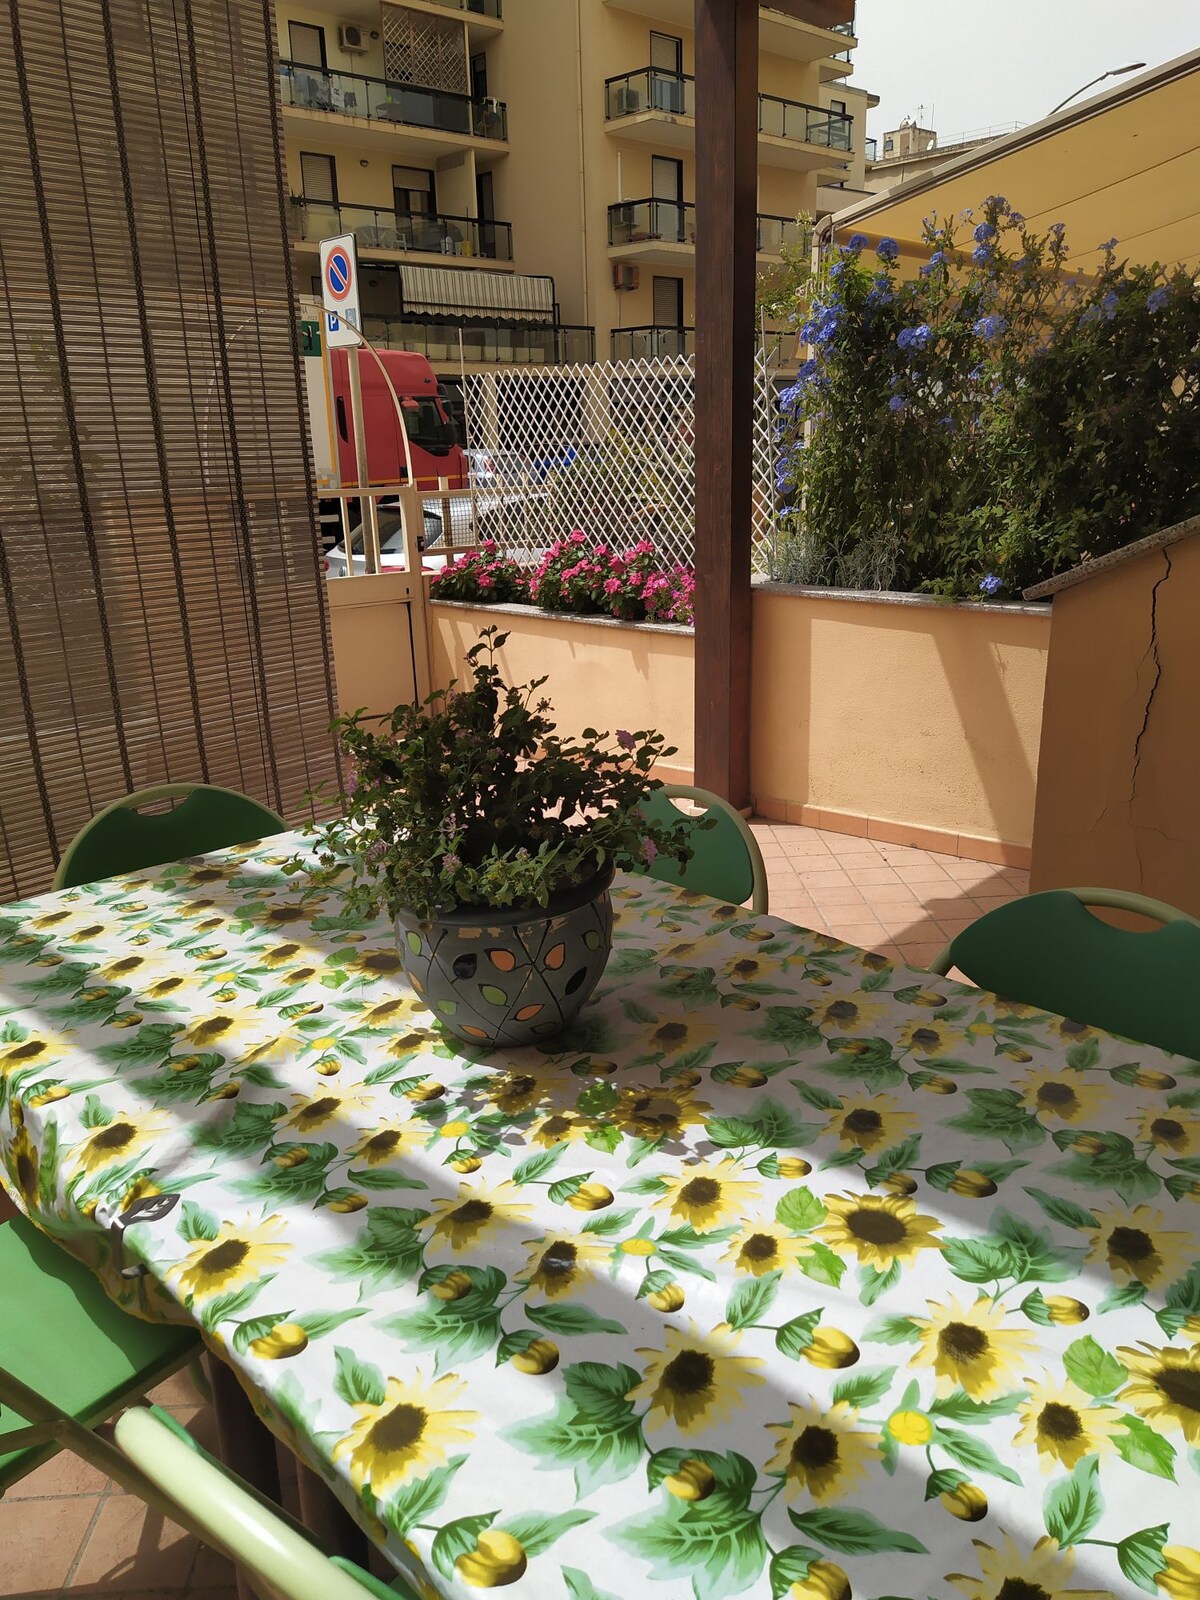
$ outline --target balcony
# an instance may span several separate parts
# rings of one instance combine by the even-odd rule
[[[363,331],[371,341],[385,348],[423,353],[434,367],[457,372],[462,365],[559,365],[591,364],[595,359],[594,327],[548,323],[541,325],[508,325],[495,321],[378,316],[364,313]]]
[[[693,204],[651,198],[620,202],[608,207],[608,239],[612,260],[668,264],[692,257],[695,244],[695,208]],[[760,214],[757,218],[756,253],[769,257],[778,257],[784,244],[804,243],[806,232],[794,218]]]
[[[512,260],[512,227],[508,222],[477,219],[444,214],[410,215],[387,209],[331,204],[305,198],[293,199],[293,239],[296,244],[316,246],[321,239],[352,232],[360,251],[384,258],[414,253],[507,262]]]
[[[605,80],[605,112],[608,131],[658,147],[692,148],[695,136],[695,83],[691,75],[647,67]],[[759,94],[759,161],[796,170],[817,170],[830,167],[829,151],[851,152],[853,117],[847,114],[771,95]]]
[[[365,123],[393,142],[388,146],[399,161],[406,159],[405,144],[414,161],[427,159],[430,154],[453,153],[475,139],[499,146],[507,141],[507,107],[496,99],[478,102],[465,95],[363,75],[318,68],[282,59],[278,67],[284,115],[320,125],[325,142],[346,145],[361,144]]]
[[[868,162],[875,162],[878,158],[878,140],[874,137],[867,137],[864,144],[865,158]]]
[[[616,361],[644,360],[665,357],[692,356],[695,349],[695,328],[686,326],[647,325],[611,330],[611,360]]]
[[[793,18],[766,4],[759,7],[759,52],[806,62],[828,58],[838,46],[832,37],[834,33],[853,33],[849,25],[841,24],[829,28]],[[605,0],[612,9],[630,12],[679,29],[691,30],[694,25],[694,0]]]

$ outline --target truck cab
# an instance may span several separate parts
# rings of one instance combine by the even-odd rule
[[[401,404],[417,488],[437,490],[440,478],[447,478],[451,489],[467,487],[466,460],[431,366],[422,354],[384,349],[378,353]],[[369,482],[381,484],[396,484],[408,482],[406,456],[393,398],[375,355],[365,348],[359,355],[363,414]],[[333,429],[342,484],[359,483],[350,400],[348,353],[343,349],[330,350],[333,408]]]

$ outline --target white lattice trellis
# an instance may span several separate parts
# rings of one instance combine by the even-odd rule
[[[644,538],[653,543],[664,561],[692,564],[694,519],[694,359],[665,357],[647,361],[570,366],[505,368],[466,378],[467,445],[491,453],[500,478],[494,489],[498,504],[487,518],[489,531],[515,550],[535,554],[578,527],[610,548],[623,551]],[[774,461],[775,397],[768,361],[762,354],[756,360],[754,424],[754,570],[766,572],[776,524]]]
[[[409,10],[402,6],[385,3],[382,8],[385,75],[389,80],[463,94],[468,93],[469,83],[464,30],[461,22]]]

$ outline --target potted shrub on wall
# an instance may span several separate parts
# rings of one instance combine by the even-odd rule
[[[401,961],[416,992],[449,1032],[475,1046],[524,1044],[552,1038],[579,1011],[599,980],[611,949],[612,913],[609,888],[615,868],[644,866],[661,851],[684,863],[691,856],[687,824],[668,828],[647,822],[640,807],[659,782],[650,776],[656,759],[673,753],[659,733],[618,731],[614,739],[588,728],[579,740],[562,739],[548,716],[550,703],[534,697],[546,679],[515,686],[504,683],[494,657],[508,637],[491,627],[468,653],[473,682],[435,693],[422,705],[401,705],[387,718],[344,717],[334,724],[355,774],[340,795],[342,814],[319,830],[315,880],[341,882],[351,912],[393,917]]]

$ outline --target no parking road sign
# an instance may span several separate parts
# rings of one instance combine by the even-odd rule
[[[320,248],[321,275],[326,341],[330,347],[353,346],[359,342],[353,330],[360,325],[360,312],[355,241],[352,233],[321,241]]]

